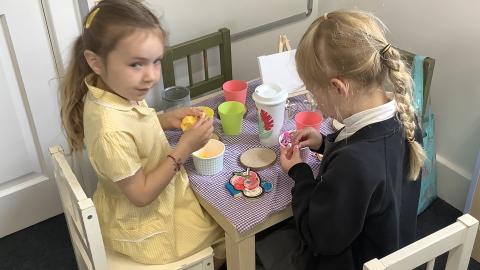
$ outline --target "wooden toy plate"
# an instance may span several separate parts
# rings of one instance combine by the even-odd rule
[[[242,165],[248,168],[255,169],[263,169],[271,166],[275,163],[276,159],[276,154],[273,150],[266,148],[252,148],[243,153],[240,157],[240,161]]]

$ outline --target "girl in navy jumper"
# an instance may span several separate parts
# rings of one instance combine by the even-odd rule
[[[391,46],[384,36],[385,26],[373,15],[365,12],[344,10],[328,13],[314,21],[302,38],[296,52],[297,70],[306,86],[316,98],[322,112],[344,124],[344,128],[335,133],[325,137],[312,128],[303,129],[297,132],[291,147],[282,147],[280,161],[282,168],[296,182],[292,192],[293,220],[304,255],[297,260],[304,269],[361,269],[365,262],[375,257],[380,258],[414,241],[420,184],[419,177],[425,155],[421,145],[421,133],[416,123],[412,101],[412,80],[398,50]],[[309,166],[300,159],[299,149],[306,146],[324,155],[320,170],[316,177]]]

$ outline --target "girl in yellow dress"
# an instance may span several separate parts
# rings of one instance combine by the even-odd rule
[[[199,109],[185,108],[159,114],[147,106],[144,99],[149,90],[157,83],[160,77],[160,61],[164,52],[165,33],[155,15],[136,0],[104,0],[91,10],[84,23],[83,33],[75,41],[70,66],[61,86],[61,118],[72,150],[81,150],[85,145],[91,163],[98,176],[98,185],[93,197],[100,223],[104,242],[107,248],[126,255],[139,262],[147,264],[164,264],[179,260],[209,246],[214,247],[217,268],[225,258],[225,248],[222,230],[201,207],[189,184],[188,177],[182,165],[191,153],[205,145],[213,131],[212,120],[202,115]],[[181,119],[188,115],[194,115],[200,118],[193,128],[183,133],[175,149],[170,147],[163,130],[180,127]]]

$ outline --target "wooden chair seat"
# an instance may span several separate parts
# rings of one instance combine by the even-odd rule
[[[213,249],[209,247],[188,257],[184,259],[165,265],[147,265],[136,262],[123,255],[113,251],[107,249],[106,252],[109,269],[122,270],[161,270],[184,269],[197,270],[209,269],[213,269]]]

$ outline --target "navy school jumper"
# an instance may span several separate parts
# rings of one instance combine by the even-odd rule
[[[367,125],[346,139],[334,143],[338,132],[325,137],[320,151],[324,156],[317,178],[306,163],[295,164],[287,173],[295,182],[295,186],[292,190],[293,219],[306,253],[306,269],[312,270],[317,269],[327,270],[332,269],[362,269],[363,264],[373,258],[380,258],[414,241],[415,237],[417,211],[421,180],[411,181],[407,179],[409,167],[409,146],[401,123],[396,116],[384,121]],[[417,128],[415,135],[417,141],[422,143],[421,130]]]

